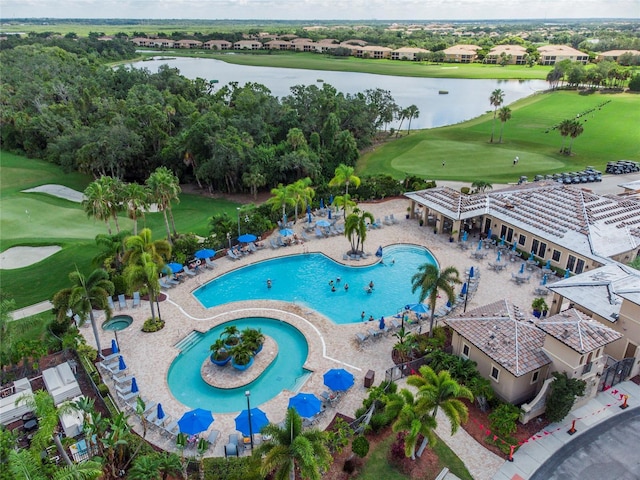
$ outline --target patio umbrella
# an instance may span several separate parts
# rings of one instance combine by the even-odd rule
[[[181,433],[192,435],[195,435],[208,429],[214,419],[210,411],[199,408],[186,412],[178,421],[178,425]]]
[[[469,279],[473,278],[474,276],[474,267],[472,266],[469,271]]]
[[[541,285],[543,286],[547,284],[548,276],[547,274],[544,274],[542,280]]]
[[[288,236],[293,235],[294,231],[288,228],[283,228],[285,229],[281,229],[279,233],[283,236]]]
[[[521,274],[525,273],[524,272],[525,264],[523,263],[522,262],[519,272]]]
[[[333,194],[331,194],[329,200],[329,205],[332,205],[334,200]]]
[[[214,256],[215,256],[215,251],[211,249],[203,249],[196,251],[194,256],[199,259],[203,259],[210,258]]]
[[[131,393],[136,393],[139,391],[139,387],[138,387],[136,378],[134,377],[132,378],[131,387]]]
[[[238,240],[239,242],[244,243],[255,242],[253,241],[257,240],[257,236],[252,234],[244,234],[240,236],[239,235]]]
[[[160,420],[164,419],[165,417],[165,413],[161,404],[162,403],[158,403],[157,408],[157,419]]]
[[[176,262],[172,262],[166,265],[170,269],[171,273],[177,273],[183,270],[184,266],[181,264]]]
[[[499,262],[501,261],[501,251],[499,250],[497,254],[497,258],[496,261]]]
[[[384,317],[381,317],[379,323],[379,328],[380,330],[384,330],[385,328],[385,321]]]
[[[332,210],[330,207],[328,210],[328,219],[332,219]]]
[[[478,244],[478,246],[477,250],[480,250],[478,251],[482,250],[482,247],[483,243],[481,239]]]
[[[416,313],[428,313],[429,311],[429,306],[424,304],[425,303],[414,303],[416,304],[412,304],[408,305],[408,310],[410,310]]]
[[[354,383],[354,376],[349,372],[344,369],[331,369],[325,373],[323,377],[325,386],[329,388],[334,391],[343,391],[349,389]]]
[[[569,269],[566,269],[564,274],[564,278],[569,278],[571,274]]]
[[[552,268],[551,267],[550,263],[551,261],[552,260],[547,260],[545,264],[545,268],[548,269]]]
[[[283,214],[283,225],[284,227],[287,223],[287,220],[288,218],[286,214],[287,213]]]
[[[260,432],[259,431],[270,422],[264,412],[258,408],[252,408],[249,413],[247,409],[240,412],[240,413],[235,419],[236,430],[240,431],[243,435],[248,437],[252,433]],[[251,433],[249,430],[249,420],[251,423]]]
[[[530,253],[530,255],[528,260],[533,261],[535,261],[535,254],[533,250]]]
[[[462,237],[462,241],[466,241],[465,242],[468,240],[468,232],[466,231],[465,230]]]
[[[289,400],[288,408],[294,408],[300,416],[307,418],[312,417],[321,411],[321,402],[315,395],[308,393],[299,393]]]
[[[491,228],[490,228],[487,233],[487,238],[490,239],[491,239],[492,233],[492,232]]]
[[[505,236],[503,235],[500,240],[500,245],[505,245]]]
[[[383,255],[383,251],[382,246],[379,246],[376,252],[376,257],[382,257]]]
[[[330,222],[326,221],[328,220],[321,219],[316,222],[316,225],[320,227],[328,227],[330,226]]]
[[[465,282],[462,287],[460,295],[466,295],[468,287],[467,283]]]
[[[515,252],[517,247],[517,244],[514,240],[514,244],[513,242],[511,250]]]
[[[115,339],[112,339],[111,341],[111,345],[112,353],[115,354],[115,353],[119,353],[119,349],[117,343]]]
[[[127,369],[127,367],[123,358],[121,354],[119,357],[119,361],[118,368],[120,371]]]
[[[321,198],[320,203],[320,208],[323,209],[325,208],[324,200],[325,199]]]
[[[447,309],[448,308],[452,308],[452,305],[450,300],[448,300],[446,304]]]
[[[309,224],[310,223],[312,222],[312,215],[309,211],[307,214],[307,218]]]

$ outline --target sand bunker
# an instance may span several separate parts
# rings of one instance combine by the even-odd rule
[[[0,254],[0,269],[14,269],[21,268],[35,264],[61,250],[60,246],[52,245],[54,246],[35,247],[21,246],[9,248]]]
[[[30,193],[34,192],[37,193],[44,193],[60,198],[68,200],[73,202],[80,203],[84,200],[84,194],[68,187],[62,185],[52,184],[46,184],[31,189],[23,190],[23,192]]]

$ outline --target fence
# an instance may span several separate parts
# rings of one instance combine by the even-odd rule
[[[400,379],[416,373],[417,373],[420,367],[429,363],[431,361],[425,357],[422,357],[411,361],[396,365],[386,370],[385,375],[385,381],[390,382],[394,382]]]

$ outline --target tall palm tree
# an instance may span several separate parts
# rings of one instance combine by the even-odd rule
[[[153,241],[152,237],[152,233],[150,229],[144,228],[139,234],[128,237],[125,241],[125,247],[126,249],[123,260],[127,265],[138,263],[143,253],[149,254],[151,259],[158,265],[158,270],[161,272],[165,264],[171,257],[172,248],[168,241],[161,239]]]
[[[512,118],[512,112],[510,108],[506,106],[503,106],[498,112],[498,116],[501,122],[500,134],[499,139],[499,143],[502,143],[502,139],[504,126],[507,121]]]
[[[565,144],[566,138],[570,135],[572,127],[573,120],[569,119],[564,119],[566,120],[561,121],[558,127],[559,132],[562,137],[562,143],[560,153],[565,153]]]
[[[150,190],[151,196],[157,203],[159,209],[163,212],[168,239],[171,244],[171,232],[169,223],[170,218],[174,235],[177,235],[174,219],[173,218],[171,205],[172,201],[179,202],[179,197],[181,190],[178,177],[174,175],[172,171],[165,167],[158,167],[149,177],[146,182]]]
[[[267,204],[271,205],[274,211],[280,208],[282,209],[282,225],[286,223],[286,206],[294,207],[296,203],[291,185],[286,185],[280,184],[271,190],[272,197],[267,200]]]
[[[111,316],[111,310],[108,304],[107,297],[114,294],[114,285],[109,279],[107,272],[101,269],[96,269],[86,277],[77,270],[70,273],[69,276],[72,286],[61,290],[56,293],[52,300],[58,321],[65,321],[68,311],[78,315],[82,325],[89,317],[95,339],[98,353],[102,357],[102,351],[98,331],[93,312],[94,309],[104,310],[107,321]]]
[[[303,207],[310,204],[312,200],[315,195],[315,190],[311,186],[312,182],[309,177],[305,177],[294,182],[291,186],[292,195],[295,203],[295,207],[294,222],[298,219],[298,206]]]
[[[104,182],[95,181],[90,183],[84,191],[84,196],[85,198],[82,203],[85,212],[89,218],[93,217],[97,220],[105,222],[109,236],[112,234],[110,220],[111,216],[110,203],[109,198],[112,193],[108,191],[108,187]]]
[[[158,304],[158,314],[160,317],[159,305],[157,299],[160,289],[159,279],[160,269],[150,253],[143,252],[136,261],[128,264],[124,271],[124,276],[129,290],[133,291],[140,290],[142,294],[147,294],[149,298],[152,319],[156,319],[154,304]]]
[[[494,138],[495,124],[497,115],[497,111],[504,101],[505,92],[500,89],[495,89],[491,94],[489,99],[490,105],[494,107],[494,111],[490,143],[493,143]]]
[[[459,399],[466,399],[473,402],[473,395],[468,388],[460,384],[452,378],[448,370],[442,370],[437,374],[427,364],[419,368],[420,375],[412,375],[408,377],[407,382],[410,385],[418,388],[418,400],[419,410],[423,409],[429,411],[431,416],[435,419],[439,409],[441,409],[450,422],[452,435],[457,431],[461,424],[467,421],[468,417],[468,411],[466,405]]]
[[[356,206],[357,204],[355,201],[351,200],[351,194],[345,194],[343,195],[339,195],[335,196],[333,204],[334,203],[337,208],[342,208],[346,216],[349,209]]]
[[[472,188],[477,192],[483,193],[487,190],[492,190],[492,184],[486,181],[479,180],[472,183]]]
[[[426,409],[417,402],[413,394],[408,389],[402,389],[397,394],[389,394],[385,408],[385,414],[392,418],[396,418],[391,428],[395,432],[405,431],[406,435],[404,439],[405,445],[405,456],[415,461],[416,453],[416,447],[419,437],[423,435],[423,442],[419,454],[426,446],[428,442],[433,445],[437,440],[434,430],[437,425],[436,419],[426,411]]]
[[[98,234],[95,239],[96,244],[101,250],[92,260],[92,262],[95,267],[107,268],[114,268],[119,271],[123,262],[123,257],[125,250],[125,239],[130,236],[130,232],[124,230],[114,235],[104,234]]]
[[[148,187],[134,182],[123,185],[123,199],[126,206],[128,216],[134,223],[133,235],[138,235],[138,218],[144,218],[145,213],[148,209],[150,204],[149,199],[150,193]]]
[[[366,239],[367,225],[366,221],[367,219],[372,223],[375,221],[374,216],[370,212],[362,211],[355,209],[353,213],[348,216],[345,220],[345,230],[344,234],[349,240],[351,244],[351,253],[355,254],[364,251],[364,242]]]
[[[435,309],[437,298],[441,291],[445,293],[451,303],[455,302],[455,293],[453,287],[454,284],[460,284],[459,273],[455,267],[451,266],[443,270],[439,270],[437,266],[429,263],[426,263],[418,267],[418,272],[412,276],[412,293],[415,293],[418,289],[420,290],[419,301],[422,302],[429,297],[430,315],[429,337],[433,337],[433,328]]]
[[[242,177],[242,180],[245,186],[249,187],[252,195],[255,201],[257,198],[258,188],[264,186],[267,180],[265,176],[258,168],[254,167],[249,172],[245,172]]]
[[[288,408],[285,421],[283,427],[273,424],[269,424],[263,428],[262,433],[271,437],[271,440],[265,442],[256,449],[256,455],[262,458],[261,474],[265,476],[273,471],[275,480],[295,480],[297,471],[302,479],[321,480],[323,472],[327,470],[332,460],[332,457],[326,445],[326,434],[314,428],[303,430],[301,418],[293,408]]]
[[[411,133],[410,132],[411,124],[412,119],[416,119],[419,118],[420,111],[419,110],[417,106],[413,104],[406,108],[406,117],[408,120],[408,125],[407,134]]]
[[[348,195],[349,191],[349,187],[352,183],[357,189],[361,182],[360,178],[354,175],[354,168],[350,166],[344,164],[340,164],[335,168],[334,176],[331,180],[328,185],[332,187],[337,186],[345,185],[345,194]]]
[[[571,138],[567,155],[571,155],[573,142],[576,138],[584,132],[584,128],[582,124],[577,120],[573,120],[570,127],[569,136]]]

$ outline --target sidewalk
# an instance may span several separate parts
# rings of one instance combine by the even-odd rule
[[[53,304],[47,300],[42,302],[25,307],[21,309],[14,310],[12,313],[12,320],[17,320],[21,319],[44,312],[53,308]]]
[[[551,424],[518,449],[513,458],[513,462],[505,462],[494,476],[492,480],[528,480],[542,464],[554,455],[560,448],[591,428],[597,427],[600,423],[625,411],[619,407],[623,402],[620,397],[625,394],[629,396],[629,408],[640,408],[640,386],[630,381],[625,381],[604,392],[600,393],[585,405],[573,411],[559,424]],[[575,418],[575,435],[569,435],[567,432],[570,428]]]

